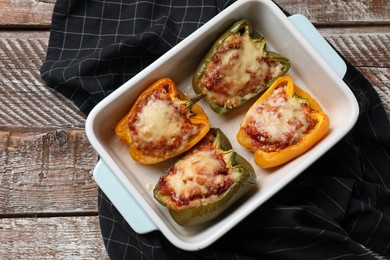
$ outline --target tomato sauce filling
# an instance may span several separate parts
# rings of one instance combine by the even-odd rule
[[[216,104],[227,107],[234,107],[238,105],[242,97],[250,93],[256,92],[257,88],[270,80],[280,73],[283,66],[281,63],[273,61],[265,56],[261,50],[257,49],[256,45],[251,40],[249,36],[238,34],[233,34],[225,39],[225,41],[218,48],[211,58],[211,62],[207,66],[204,74],[201,80],[201,85],[203,85],[209,98],[213,100]]]
[[[166,202],[168,208],[176,209],[194,207],[211,203],[216,200],[234,183],[234,179],[230,172],[229,168],[223,158],[223,154],[216,150],[212,143],[214,137],[208,134],[206,137],[174,165],[167,174],[160,178],[159,183],[159,194],[168,195],[169,199]]]
[[[187,106],[182,102],[176,102],[172,99],[168,85],[152,91],[153,93],[139,102],[133,115],[128,120],[128,124],[133,140],[133,145],[144,154],[153,156],[162,157],[171,152],[184,147],[198,134],[200,125],[192,124],[188,117]]]
[[[285,90],[285,87],[278,87],[274,92],[267,100],[250,109],[242,127],[248,136],[250,136],[253,146],[267,152],[273,152],[281,150],[298,142],[313,129],[317,122],[318,121],[310,116],[311,109],[307,102],[295,95],[291,98],[287,98]]]

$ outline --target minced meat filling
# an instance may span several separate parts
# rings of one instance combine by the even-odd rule
[[[170,195],[170,199],[167,203],[168,208],[179,209],[185,207],[194,207],[212,202],[218,199],[218,196],[227,190],[233,183],[235,179],[234,173],[228,168],[222,154],[218,152],[212,144],[208,135],[201,143],[179,160],[170,170],[167,175],[160,179],[159,184],[161,193]]]
[[[247,134],[251,137],[253,145],[258,148],[267,152],[278,151],[296,143],[304,137],[314,127],[317,122],[310,115],[311,110],[308,104],[297,96],[293,96],[292,98],[287,98],[285,91],[285,87],[278,87],[266,101],[253,106],[248,112],[241,127],[244,129]]]
[[[134,117],[129,118],[129,127],[132,135],[134,146],[144,154],[153,156],[162,157],[167,153],[185,146],[199,133],[199,126],[195,125],[192,125],[186,114],[186,107],[179,103],[176,103],[172,101],[168,91],[164,87],[156,90],[149,96],[146,99],[139,103]]]
[[[226,39],[217,50],[215,54],[211,57],[211,61],[207,66],[204,74],[201,79],[201,83],[204,87],[208,98],[212,100],[218,105],[230,108],[237,106],[242,98],[249,93],[255,92],[258,87],[264,84],[281,73],[283,66],[281,63],[273,61],[266,57],[262,51],[256,48],[256,46],[248,35],[233,34]]]

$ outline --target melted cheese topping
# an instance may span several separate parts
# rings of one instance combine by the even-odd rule
[[[231,71],[236,73],[230,73],[224,75],[224,81],[229,82],[235,82],[236,84],[232,86],[232,88],[228,90],[228,94],[234,95],[238,90],[240,85],[243,85],[250,80],[250,72],[254,73],[258,70],[264,71],[268,70],[268,65],[264,62],[260,63],[256,60],[261,56],[255,56],[253,55],[260,52],[248,37],[244,37],[241,41],[242,47],[237,49],[232,49],[220,56],[221,60],[220,66],[228,68]]]
[[[191,151],[181,159],[173,166],[160,184],[162,184],[164,192],[170,195],[171,199],[166,203],[169,208],[177,209],[185,207],[194,207],[211,203],[219,198],[219,195],[226,191],[239,177],[239,172],[232,171],[226,164],[222,155],[218,153],[215,149],[207,149],[199,148]]]
[[[165,100],[150,99],[143,108],[138,115],[138,119],[136,122],[135,126],[138,132],[139,138],[144,142],[151,142],[156,139],[163,138],[170,139],[171,137],[179,135],[181,133],[181,129],[180,125],[184,122],[183,118],[181,115],[169,101]]]
[[[184,111],[182,111],[183,107],[179,104],[174,103],[168,99],[162,99],[155,95],[151,95],[145,103],[140,105],[137,115],[130,123],[131,124],[130,128],[132,132],[133,142],[136,148],[146,154],[156,156],[163,157],[173,151],[177,151],[185,148],[192,139],[199,131],[199,126],[191,124]]]
[[[214,100],[215,103],[228,107],[233,107],[238,105],[242,97],[251,92],[255,92],[258,87],[263,85],[269,80],[278,76],[283,68],[281,63],[272,61],[264,56],[262,51],[258,49],[248,35],[243,36],[236,34],[228,37],[211,59],[212,60],[208,65],[201,83],[205,88],[209,99]]]
[[[170,175],[167,180],[171,188],[175,191],[177,199],[190,199],[194,193],[205,194],[208,192],[207,188],[204,184],[211,181],[206,179],[222,168],[224,168],[224,162],[213,158],[213,151],[201,151],[191,156],[190,156],[183,160],[180,160],[175,166],[176,170],[176,174]],[[222,175],[215,176],[213,181],[214,185],[223,182],[224,178]]]
[[[310,109],[306,103],[297,96],[288,99],[285,94],[285,87],[278,87],[265,102],[253,105],[247,114],[241,126],[253,139],[255,145],[264,150],[269,151],[279,150],[287,146],[295,143],[302,139],[313,126],[313,121],[309,115]]]

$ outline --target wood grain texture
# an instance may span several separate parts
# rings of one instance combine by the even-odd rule
[[[0,177],[0,216],[23,215],[56,214],[71,213],[76,214],[97,213],[97,187],[92,178],[92,171],[97,162],[97,155],[88,141],[83,130],[58,130],[50,131],[42,129],[35,132],[15,129],[11,131],[0,131]]]
[[[319,31],[337,50],[353,64],[358,67],[378,67],[382,68],[386,67],[390,67],[390,26],[385,26],[381,27],[366,27],[344,28],[335,28],[319,29]]]
[[[274,1],[292,14],[301,14],[306,16],[311,21],[318,26],[355,25],[364,25],[382,24],[390,25],[390,2],[387,0],[350,0],[346,1],[332,0],[315,1],[311,0],[276,0]]]
[[[320,29],[319,31],[346,59],[359,69],[372,84],[382,101],[388,118],[390,118],[390,26],[384,26],[382,27],[332,28]]]
[[[40,68],[45,58],[47,47],[49,34],[47,32],[41,33],[25,33],[12,34],[8,33],[0,33],[0,128],[9,127],[48,127],[46,128],[61,127],[84,128],[85,120],[85,116],[70,102],[59,94],[45,86],[40,76]]]
[[[68,217],[46,218],[22,218],[0,219],[0,259],[97,259],[109,259],[105,250],[101,236],[98,217],[96,216],[88,216],[84,217]]]
[[[103,244],[97,214],[97,187],[92,178],[92,171],[97,161],[97,155],[86,138],[84,130],[85,118],[74,105],[59,94],[47,88],[40,78],[39,70],[45,56],[49,36],[49,32],[21,31],[1,31],[0,36],[0,164],[0,254],[0,259],[109,259]],[[25,218],[28,216],[38,216],[38,218]]]
[[[1,12],[0,19],[0,27],[16,28],[28,26],[31,27],[42,27],[46,28],[50,25],[53,12],[54,4],[54,0],[45,1],[33,0],[0,0],[0,8]]]

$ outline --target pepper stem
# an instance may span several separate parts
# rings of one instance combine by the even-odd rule
[[[191,98],[190,99],[188,103],[187,109],[189,110],[187,111],[191,111],[194,105],[200,100],[206,96],[206,94],[205,93],[202,93],[198,94]]]

